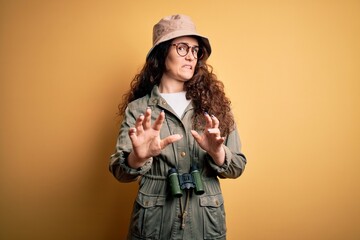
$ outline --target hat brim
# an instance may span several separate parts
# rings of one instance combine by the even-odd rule
[[[204,47],[205,47],[209,57],[211,53],[211,48],[210,43],[207,37],[201,35],[193,31],[181,30],[177,31],[174,31],[167,34],[163,36],[156,41],[153,46],[149,51],[146,57],[147,60],[148,58],[156,46],[157,46],[161,43],[170,40],[180,37],[188,36],[192,36],[199,37],[203,43]]]

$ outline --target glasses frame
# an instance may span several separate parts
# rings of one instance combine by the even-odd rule
[[[184,57],[188,55],[190,48],[191,50],[191,52],[194,58],[199,60],[200,58],[201,60],[204,55],[204,54],[203,50],[199,47],[201,46],[190,46],[189,44],[182,42],[178,42],[180,43],[174,43],[171,45],[176,47],[176,51],[179,56]],[[178,45],[179,45],[182,44],[186,46],[187,46],[186,54],[180,54],[178,49]],[[197,48],[198,48],[198,53],[196,56],[194,53],[194,49]]]

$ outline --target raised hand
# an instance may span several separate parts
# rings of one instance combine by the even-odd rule
[[[178,134],[171,135],[163,139],[160,139],[160,130],[165,118],[165,113],[161,112],[160,114],[153,124],[151,126],[151,108],[146,108],[145,115],[141,114],[136,120],[134,127],[129,129],[129,136],[133,147],[133,151],[129,154],[128,161],[129,166],[136,168],[141,167],[145,163],[148,158],[159,155],[164,148],[168,145],[176,141],[181,140],[182,136]]]
[[[208,154],[212,157],[216,164],[220,166],[224,164],[225,158],[225,151],[222,145],[224,143],[225,139],[226,138],[222,137],[219,129],[219,121],[214,115],[210,116],[209,114],[205,113],[206,124],[204,132],[200,134],[193,130],[191,130],[191,132],[194,138],[202,149],[208,152]]]

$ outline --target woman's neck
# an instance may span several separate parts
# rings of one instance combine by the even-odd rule
[[[159,85],[159,89],[160,93],[173,93],[180,92],[184,91],[184,82],[176,81],[163,81],[163,78]]]

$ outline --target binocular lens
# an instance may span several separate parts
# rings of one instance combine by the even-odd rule
[[[202,195],[204,193],[204,189],[200,174],[200,173],[196,167],[192,167],[191,174],[192,175],[195,186],[195,190],[194,188],[195,194],[200,195]]]
[[[178,173],[176,169],[175,168],[171,168],[168,173],[168,177],[170,186],[171,192],[174,197],[181,197],[182,195],[182,189],[181,191],[179,182]]]

